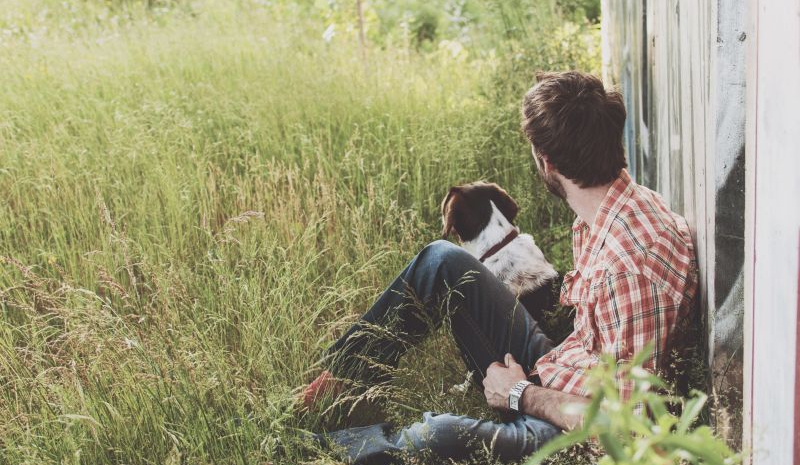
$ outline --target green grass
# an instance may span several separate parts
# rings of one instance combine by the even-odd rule
[[[529,150],[518,129],[518,104],[534,73],[508,58],[454,58],[443,52],[422,53],[402,48],[370,48],[365,62],[353,37],[342,33],[329,44],[320,38],[326,25],[286,5],[270,7],[254,1],[165,2],[0,0],[0,279],[0,463],[297,463],[314,458],[288,432],[298,424],[290,412],[292,391],[311,377],[317,357],[370,303],[417,250],[440,234],[438,204],[450,185],[483,178],[503,184],[521,203],[520,227],[531,233],[562,271],[570,264],[568,209],[547,196],[531,170]],[[479,393],[452,400],[441,394],[466,374],[445,334],[437,336],[412,354],[376,416],[412,420],[424,409],[483,413]],[[524,65],[564,69],[584,62],[557,62],[559,43],[523,45],[508,39]],[[550,23],[538,25],[583,41],[582,33]]]

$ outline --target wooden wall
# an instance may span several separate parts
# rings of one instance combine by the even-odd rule
[[[800,464],[800,354],[798,344],[800,337],[800,187],[800,46],[800,0],[750,0],[748,16],[752,38],[748,52],[747,147],[747,238],[745,300],[746,304],[745,385],[746,438],[752,451],[754,464]]]
[[[661,193],[673,209],[683,214],[692,226],[701,274],[699,307],[703,313],[708,338],[707,359],[711,372],[709,388],[716,397],[714,420],[718,431],[737,446],[742,436],[743,337],[744,229],[744,173],[746,69],[746,4],[733,0],[698,1],[694,0],[603,0],[603,44],[604,82],[618,87],[624,95],[628,112],[626,143],[631,171],[639,182]]]
[[[625,138],[632,172],[640,182],[660,192],[675,210],[683,213],[692,224],[701,272],[701,307],[707,319],[708,351],[712,392],[723,399],[714,417],[718,431],[735,443],[742,438],[754,464],[800,464],[800,202],[800,0],[603,0],[604,80],[622,89],[629,112]]]

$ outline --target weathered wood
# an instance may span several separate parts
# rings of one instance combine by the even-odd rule
[[[743,306],[742,286],[744,245],[743,240],[743,219],[734,210],[742,210],[744,202],[743,169],[744,106],[728,102],[743,102],[745,89],[744,44],[727,42],[743,32],[744,8],[735,0],[703,2],[681,0],[621,1],[603,1],[604,78],[622,89],[629,114],[626,129],[627,147],[632,172],[638,181],[660,192],[673,209],[683,214],[690,223],[696,247],[700,274],[699,306],[703,308],[708,330],[707,360],[712,372],[710,389],[727,409],[718,411],[716,426],[735,445],[741,437],[741,417]]]
[[[797,448],[800,432],[796,429],[800,406],[798,402],[798,297],[800,293],[800,205],[800,122],[796,111],[800,102],[800,3],[795,0],[751,0],[749,16],[753,22],[748,56],[747,143],[746,279],[744,288],[746,307],[745,353],[747,357],[745,407],[750,416],[745,437],[754,453],[753,464],[800,464]]]

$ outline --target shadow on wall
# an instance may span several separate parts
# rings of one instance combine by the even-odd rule
[[[743,291],[744,269],[744,210],[745,206],[744,185],[745,166],[744,147],[742,146],[724,182],[717,193],[715,242],[716,246],[715,283],[715,309],[712,334],[715,352],[710,368],[713,381],[713,393],[716,397],[715,418],[717,428],[730,441],[738,444],[742,435],[743,337],[744,300]]]

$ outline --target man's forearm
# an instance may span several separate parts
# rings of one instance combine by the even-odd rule
[[[572,430],[581,426],[582,420],[582,414],[567,414],[562,411],[564,406],[568,404],[588,404],[590,399],[534,385],[531,385],[525,389],[521,398],[521,409],[524,413],[549,422],[562,429],[568,431]]]

